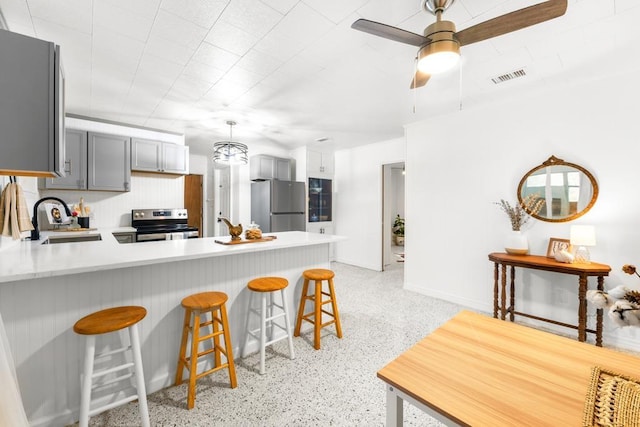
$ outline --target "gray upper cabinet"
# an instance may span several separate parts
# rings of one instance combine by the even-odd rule
[[[256,155],[251,157],[250,162],[250,180],[267,180],[274,179],[290,181],[292,178],[293,173],[292,168],[292,160],[265,155]]]
[[[65,139],[65,157],[64,161],[65,167],[65,177],[59,178],[46,178],[44,182],[44,188],[51,189],[86,189],[87,167],[87,132],[77,130],[67,129]]]
[[[68,129],[66,133],[67,145],[65,160],[65,165],[67,176],[63,178],[44,178],[44,188],[49,189],[94,190],[126,192],[130,190],[130,138],[125,136],[95,133],[78,130]]]
[[[131,171],[130,153],[131,151],[131,137],[88,132],[88,190],[123,191],[130,191]]]
[[[0,29],[0,101],[0,174],[27,176],[64,176],[64,76],[61,64],[60,49],[52,43]]]
[[[162,143],[163,163],[162,173],[189,174],[189,147],[171,143]]]
[[[132,138],[132,158],[131,169],[136,171],[156,172],[178,174],[189,174],[189,147],[182,145],[171,143],[140,138]]]

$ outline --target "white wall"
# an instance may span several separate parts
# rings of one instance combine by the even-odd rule
[[[640,290],[640,278],[624,274],[621,270],[623,264],[640,264],[640,199],[634,190],[640,179],[640,145],[637,140],[640,130],[636,102],[640,87],[636,70],[624,66],[625,59],[612,57],[606,61],[616,68],[616,75],[604,77],[584,74],[599,67],[581,69],[580,80],[568,88],[539,90],[536,86],[517,95],[509,89],[500,92],[513,98],[472,107],[473,100],[466,102],[463,110],[405,126],[406,154],[402,138],[336,152],[335,232],[349,239],[337,244],[337,261],[378,270],[380,260],[381,164],[406,160],[406,237],[405,288],[491,313],[493,296],[493,265],[486,256],[492,252],[502,252],[504,239],[510,228],[508,218],[494,203],[503,198],[515,202],[518,183],[524,174],[553,155],[588,168],[599,182],[599,198],[590,212],[575,221],[567,223],[550,223],[532,220],[526,229],[532,254],[545,255],[550,237],[568,238],[571,224],[595,224],[598,244],[591,249],[592,260],[612,266],[605,283],[607,290],[621,284]],[[518,270],[518,309],[573,324],[577,323],[578,278],[537,271]],[[640,328],[615,329],[605,315],[604,345],[640,350]],[[575,336],[577,331],[540,323],[544,327]],[[587,320],[591,329],[595,323],[595,314],[591,309]],[[577,75],[557,77],[557,81],[576,81]],[[590,278],[589,286],[592,290],[596,285]]]
[[[405,284],[406,288],[488,312],[492,311],[493,264],[488,261],[487,253],[503,250],[504,235],[510,228],[508,217],[493,203],[502,198],[515,202],[518,182],[526,172],[553,155],[586,168],[595,176],[600,188],[599,198],[590,212],[572,223],[550,223],[533,220],[527,230],[531,254],[545,254],[549,237],[568,238],[571,224],[593,224],[596,228],[598,246],[591,248],[592,260],[611,265],[613,271],[605,281],[606,289],[622,284],[640,289],[640,278],[621,273],[622,264],[640,264],[640,229],[639,224],[640,198],[635,190],[640,178],[638,137],[640,128],[637,111],[637,98],[640,88],[636,72],[608,79],[586,81],[569,89],[538,92],[507,101],[437,117],[407,126],[406,222],[408,230],[415,230],[415,224],[420,224],[420,233],[408,232],[405,243],[408,255],[405,265]],[[576,324],[577,318],[577,279],[543,272],[521,271],[518,275],[519,286],[518,309]],[[605,319],[604,344],[640,349],[640,328],[617,330]],[[559,329],[574,334],[571,330]]]
[[[349,238],[336,244],[336,261],[380,271],[382,266],[382,165],[405,161],[405,141],[403,137],[393,140],[375,143],[348,150],[335,151],[334,219],[334,233]]]
[[[80,196],[84,198],[84,202],[91,207],[91,227],[118,227],[131,225],[131,209],[169,208],[184,207],[184,177],[180,175],[158,174],[133,172],[131,179],[131,192],[82,191],[60,190],[40,190],[40,197],[51,196],[59,197],[68,204],[79,203]]]

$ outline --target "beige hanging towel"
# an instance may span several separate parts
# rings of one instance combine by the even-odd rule
[[[20,232],[35,230],[30,218],[25,198],[22,187],[18,183],[13,183],[16,188],[16,201],[17,211],[18,227]]]
[[[5,188],[0,199],[0,203],[2,206],[2,214],[0,217],[2,220],[2,236],[10,236],[15,240],[20,239],[22,231],[34,230],[29,217],[25,198],[21,186],[16,183],[10,183]]]
[[[2,191],[0,195],[0,235],[3,235],[4,226],[5,218],[5,198],[8,186],[8,184]]]
[[[1,234],[4,236],[11,236],[11,224],[10,226],[11,218],[11,208],[13,187],[11,182],[4,188],[2,195],[3,217],[2,226],[2,230]]]

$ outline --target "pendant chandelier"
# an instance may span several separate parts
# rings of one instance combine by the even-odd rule
[[[248,149],[247,145],[237,142],[233,142],[232,137],[232,127],[237,124],[234,120],[225,122],[230,126],[230,137],[228,141],[221,141],[215,142],[213,148],[214,148],[213,159],[214,163],[229,165],[246,165],[248,162]]]

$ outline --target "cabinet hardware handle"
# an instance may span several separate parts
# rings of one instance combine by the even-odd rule
[[[68,169],[69,170],[65,169],[65,173],[72,175],[72,160],[70,159],[65,161],[65,164],[68,164]]]

